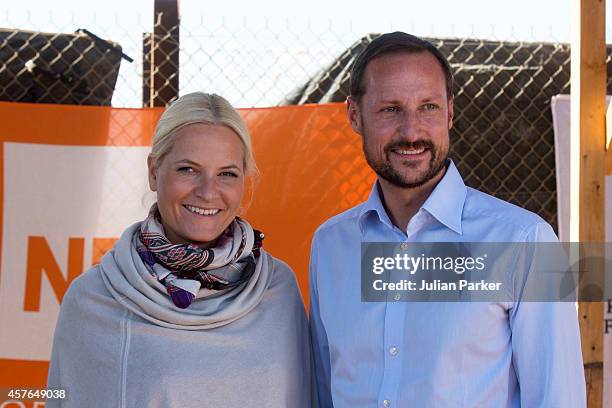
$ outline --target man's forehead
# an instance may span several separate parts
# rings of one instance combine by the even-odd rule
[[[440,73],[444,79],[444,72],[440,63],[433,54],[427,51],[410,52],[404,51],[396,51],[381,55],[374,58],[368,63],[363,74],[368,75],[384,73],[387,71],[396,72],[409,69],[414,70],[433,70]]]
[[[446,79],[441,65],[431,53],[424,51],[416,53],[401,52],[383,55],[370,61],[364,73],[364,88],[365,94],[372,93],[397,94],[409,88],[412,93],[420,94],[424,97],[446,97]]]

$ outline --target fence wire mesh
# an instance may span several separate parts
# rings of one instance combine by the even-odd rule
[[[347,96],[349,68],[356,55],[377,34],[355,31],[350,23],[277,21],[251,19],[235,20],[185,16],[179,26],[164,26],[163,15],[146,22],[143,18],[76,16],[64,18],[53,33],[53,15],[38,27],[28,18],[14,18],[7,13],[0,20],[0,71],[0,99],[28,101],[104,105],[123,107],[150,106],[155,99],[162,104],[170,102],[175,95],[198,90],[222,94],[238,107],[267,106],[344,101]],[[554,141],[550,103],[552,96],[570,92],[570,50],[567,44],[551,42],[500,41],[470,38],[438,38],[431,31],[428,36],[448,58],[455,72],[455,120],[452,132],[451,154],[468,185],[536,212],[556,227],[557,208]],[[63,34],[80,28],[88,29],[74,34]],[[607,91],[612,92],[610,79]]]
[[[570,82],[569,74],[570,62],[569,46],[562,44],[511,42],[468,39],[445,39],[429,38],[448,59],[455,74],[455,115],[450,154],[464,177],[467,185],[514,203],[537,213],[556,227],[557,223],[557,205],[554,142],[554,136],[550,103],[552,96],[569,92]],[[346,68],[376,35],[367,35],[343,52],[335,61],[302,86],[287,102],[298,103],[337,102],[346,99],[349,86],[349,74]]]
[[[102,40],[85,30],[80,30],[74,34],[46,33],[0,29],[0,59],[3,63],[0,67],[0,100],[37,103],[57,103],[81,105],[111,105],[111,100],[117,79],[122,52],[118,44]]]

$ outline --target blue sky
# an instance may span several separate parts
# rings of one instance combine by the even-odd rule
[[[375,1],[319,0],[298,1],[258,0],[209,1],[203,0],[180,0],[181,24],[181,47],[186,48],[181,57],[181,93],[201,89],[222,93],[239,106],[264,106],[277,103],[280,98],[312,75],[365,33],[400,29],[420,36],[471,38],[518,41],[571,42],[572,4],[579,0],[515,0],[511,2],[496,0],[445,0],[380,2]],[[51,32],[73,32],[77,28],[86,28],[104,38],[121,43],[125,53],[138,59],[133,65],[123,62],[113,100],[113,106],[138,107],[141,100],[141,67],[138,61],[142,47],[142,32],[151,30],[153,15],[153,0],[44,0],[19,0],[11,3],[10,9],[0,12],[0,26]],[[285,48],[273,37],[278,33],[284,33],[286,27],[295,28],[296,33],[305,33],[315,39],[311,43],[301,37]],[[255,27],[260,20],[274,27],[274,22],[282,22],[267,32],[268,38],[250,40],[252,30],[242,30],[244,20]],[[240,64],[235,64],[236,58],[229,54],[231,48],[258,54],[250,60],[248,53],[239,56]],[[238,73],[230,71],[244,68],[245,64],[253,68]],[[211,46],[209,40],[214,34],[216,43]],[[610,6],[607,14],[612,18]]]
[[[496,0],[444,0],[383,2],[351,0],[320,0],[298,1],[260,0],[256,1],[242,0],[225,1],[181,0],[180,6],[183,17],[195,15],[236,17],[281,19],[286,18],[296,19],[352,21],[356,25],[374,26],[390,22],[397,24],[405,22],[434,29],[442,34],[449,32],[452,28],[463,31],[474,30],[477,35],[486,34],[493,29],[501,35],[517,37],[531,37],[536,36],[544,40],[558,38],[562,41],[569,41],[572,0],[515,0],[511,2]],[[69,11],[79,14],[117,12],[123,14],[139,14],[145,19],[152,19],[153,0],[106,0],[102,1],[82,0],[21,0],[11,3],[11,13],[28,10],[38,12],[49,10],[50,6],[58,12]]]

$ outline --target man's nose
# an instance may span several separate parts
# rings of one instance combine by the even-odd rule
[[[408,110],[404,110],[401,114],[399,118],[398,125],[398,130],[399,136],[404,139],[412,141],[417,140],[421,138],[422,124],[417,113]]]

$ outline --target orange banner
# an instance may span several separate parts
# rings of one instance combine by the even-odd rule
[[[125,227],[144,216],[148,207],[142,204],[146,189],[146,156],[155,125],[162,109],[125,109],[8,103],[0,103],[0,225],[3,231],[0,246],[0,327],[0,388],[6,390],[12,387],[44,387],[53,331],[61,299],[70,281],[99,260]],[[375,177],[363,159],[360,138],[349,129],[345,104],[330,104],[241,110],[252,135],[255,158],[261,173],[246,218],[266,235],[264,246],[270,253],[288,263],[294,269],[305,302],[308,306],[308,260],[311,238],[316,228],[329,217],[357,204],[367,197]],[[7,398],[0,395],[0,404]]]

